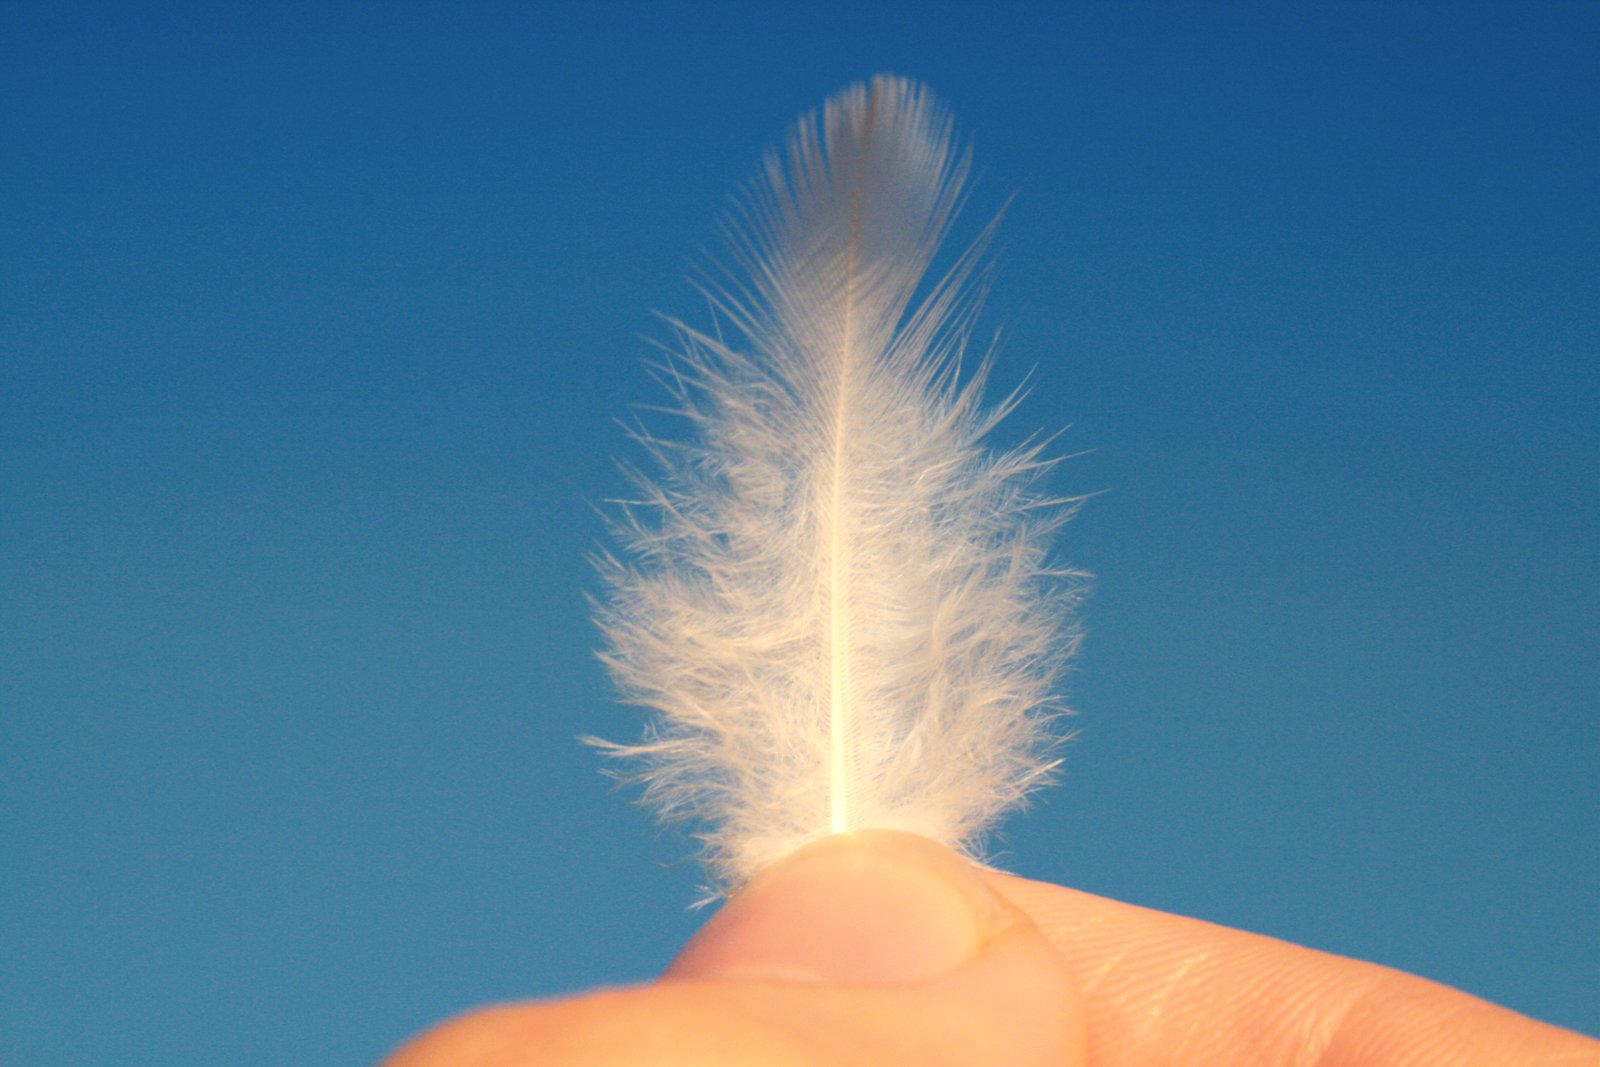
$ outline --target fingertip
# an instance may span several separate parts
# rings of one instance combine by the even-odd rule
[[[666,971],[668,979],[771,980],[827,985],[891,985],[933,980],[976,958],[988,943],[1018,919],[965,858],[929,840],[899,832],[871,831],[829,837],[798,852],[745,885],[707,924]]]
[[[712,918],[663,976],[667,983],[703,981],[744,996],[766,989],[774,1002],[789,1005],[797,1021],[813,1010],[837,1021],[829,1028],[851,1049],[866,1049],[874,1039],[887,1041],[867,1062],[1045,1064],[1070,1067],[1084,1062],[1082,1001],[1060,956],[1028,915],[997,890],[980,868],[948,848],[907,833],[876,831],[831,837],[802,850],[755,879]]]

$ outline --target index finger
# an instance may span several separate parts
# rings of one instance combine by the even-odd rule
[[[1168,1064],[1291,1064],[1319,1067],[1354,1064],[1393,1067],[1503,1067],[1510,1064],[1600,1067],[1600,1042],[1527,1017],[1449,987],[1399,971],[1192,919],[1151,910],[1058,886],[990,872],[990,883],[1031,917],[1061,955],[1083,994],[1089,1062],[1100,1067],[1156,1067]]]

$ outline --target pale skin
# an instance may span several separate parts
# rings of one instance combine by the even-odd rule
[[[979,869],[950,850],[909,834],[870,832],[826,838],[757,877],[706,924],[656,983],[590,992],[565,999],[485,1008],[443,1024],[402,1048],[384,1067],[529,1067],[543,1065],[658,1067],[817,1067],[834,1064],[1017,1067],[1240,1067],[1257,1064],[1302,1067],[1600,1067],[1600,1043],[1407,973],[1055,886]]]

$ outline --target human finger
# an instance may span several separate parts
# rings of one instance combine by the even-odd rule
[[[824,1064],[994,1065],[1083,1067],[1083,1043],[1075,997],[1060,959],[1028,917],[992,888],[969,862],[939,845],[905,834],[873,832],[834,837],[805,849],[754,880],[713,917],[657,983],[543,1003],[511,1005],[475,1012],[425,1035],[396,1055],[387,1067],[507,1067],[540,1064],[817,1067]]]
[[[1532,1019],[1457,990],[1403,972],[1192,919],[1143,908],[1045,883],[989,872],[988,883],[1026,912],[1055,946],[1082,999],[1088,1062],[1096,1067],[1160,1067],[1171,1064],[1294,1064],[1315,1067],[1356,1064],[1366,1067],[1504,1067],[1509,1064],[1600,1067],[1600,1042]]]

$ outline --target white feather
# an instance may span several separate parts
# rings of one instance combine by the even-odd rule
[[[962,384],[958,365],[978,305],[982,237],[933,285],[922,279],[962,200],[968,157],[953,146],[950,120],[918,84],[881,76],[845,91],[795,125],[783,156],[771,155],[728,228],[737,274],[707,290],[737,334],[728,342],[673,322],[682,347],[663,375],[693,433],[680,443],[639,434],[658,466],[616,524],[622,551],[598,561],[609,593],[598,609],[606,662],[626,700],[655,710],[640,744],[604,746],[631,761],[647,802],[697,828],[711,875],[731,887],[804,843],[833,832],[892,827],[975,852],[981,833],[1054,769],[1055,680],[1076,639],[1064,623],[1075,576],[1047,565],[1045,539],[1071,508],[1036,493],[1040,445],[994,454],[981,439],[1016,399],[987,412],[979,406],[984,367]]]

